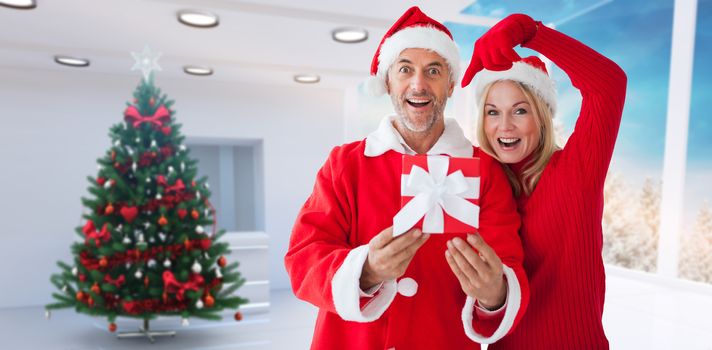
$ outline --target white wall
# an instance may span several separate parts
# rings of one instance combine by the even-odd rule
[[[88,195],[86,176],[96,174],[96,160],[109,146],[108,127],[122,120],[122,112],[139,80],[138,75],[108,75],[79,70],[55,71],[28,71],[0,68],[0,222],[3,226],[0,230],[0,308],[47,303],[54,288],[49,281],[49,275],[57,271],[56,260],[70,261],[70,243],[78,239],[73,229],[81,223],[82,206],[79,198]],[[264,139],[265,230],[270,237],[270,274],[272,289],[289,288],[282,261],[293,222],[299,209],[311,191],[316,173],[332,146],[343,143],[343,91],[312,86],[266,86],[216,82],[210,79],[189,78],[177,80],[161,79],[159,73],[158,84],[175,102],[176,116],[183,125],[183,133],[192,137],[259,138]]]

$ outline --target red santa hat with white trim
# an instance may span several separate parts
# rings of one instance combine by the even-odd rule
[[[523,84],[529,87],[541,99],[547,104],[553,117],[556,112],[556,89],[555,82],[550,77],[543,61],[535,56],[530,56],[513,63],[510,69],[502,71],[492,71],[485,69],[477,74],[475,85],[475,97],[480,98],[488,85],[496,81],[507,80],[515,81]]]
[[[409,48],[419,48],[431,50],[443,57],[448,64],[454,81],[459,80],[460,62],[459,49],[455,43],[449,30],[442,24],[424,14],[418,7],[414,6],[407,10],[394,24],[383,37],[373,58],[370,71],[371,77],[365,84],[365,91],[377,96],[386,93],[386,78],[388,69],[396,60],[402,51]]]

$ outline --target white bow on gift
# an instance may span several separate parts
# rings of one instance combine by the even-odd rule
[[[449,157],[443,156],[428,156],[427,159],[429,172],[418,166],[413,166],[410,175],[403,175],[401,190],[403,196],[415,196],[393,217],[393,235],[396,237],[408,231],[424,216],[422,231],[426,233],[442,233],[444,229],[444,216],[443,211],[453,218],[473,227],[478,227],[479,207],[466,199],[479,198],[479,177],[466,178],[460,169],[447,176],[449,165]]]

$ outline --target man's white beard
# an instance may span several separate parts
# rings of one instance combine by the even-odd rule
[[[413,96],[402,95],[396,96],[391,95],[391,99],[398,118],[397,119],[407,130],[413,133],[424,133],[430,130],[439,119],[443,118],[445,103],[436,99],[434,96],[428,95],[417,95],[420,96],[424,96],[431,98],[433,105],[432,114],[422,123],[415,123],[407,117],[404,106],[407,104],[406,99]]]

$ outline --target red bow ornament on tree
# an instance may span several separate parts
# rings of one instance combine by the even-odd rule
[[[176,192],[176,193],[181,191],[185,189],[185,186],[182,180],[183,179],[179,179],[171,186],[168,185],[166,180],[164,176],[160,174],[157,178],[157,183],[160,185],[165,187],[165,193]]]
[[[100,241],[106,241],[110,240],[111,235],[107,229],[107,225],[104,224],[101,231],[97,232],[93,221],[89,220],[85,225],[82,230],[86,237],[86,242],[87,244],[90,240],[94,240],[97,247],[101,246],[100,245]]]
[[[170,119],[170,112],[162,104],[155,112],[152,116],[142,116],[135,106],[130,106],[125,110],[124,114],[126,122],[132,123],[133,128],[138,128],[140,124],[145,122],[150,124],[157,128],[161,128],[163,126],[163,122]]]
[[[124,275],[120,275],[118,278],[114,279],[113,280],[109,274],[105,275],[104,281],[115,286],[116,288],[120,288],[123,283],[125,282],[125,278]]]
[[[184,299],[184,294],[186,290],[191,290],[196,291],[200,290],[204,282],[204,278],[198,274],[192,274],[187,282],[182,283],[176,280],[175,277],[171,271],[164,271],[163,275],[164,287],[164,292],[169,293],[175,293],[178,300],[182,302]]]

